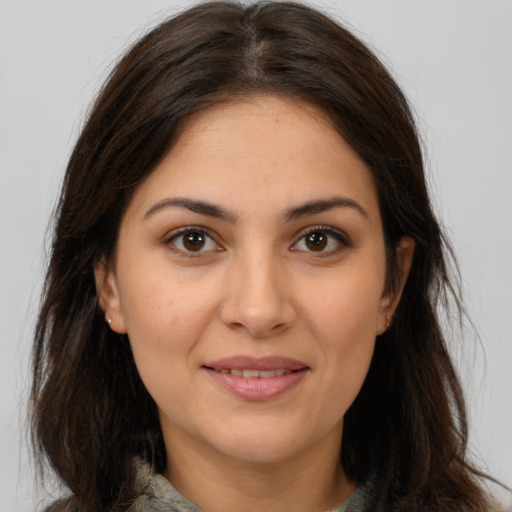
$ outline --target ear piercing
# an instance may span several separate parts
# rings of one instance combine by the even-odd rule
[[[111,325],[112,319],[110,318],[109,319],[108,317],[107,322],[110,329]]]
[[[386,320],[386,329],[388,329],[390,327],[391,323],[391,315],[387,315]]]

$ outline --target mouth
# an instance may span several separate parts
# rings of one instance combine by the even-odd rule
[[[247,369],[229,369],[227,368],[217,369],[209,367],[204,367],[206,368],[222,374],[229,374],[234,375],[238,377],[249,378],[258,378],[265,379],[277,377],[293,373],[301,370],[289,370],[281,369],[269,370]]]
[[[202,367],[215,383],[219,385],[222,389],[239,398],[247,400],[261,401],[275,398],[284,394],[299,384],[310,370],[309,366],[302,362],[290,358],[273,356],[261,358],[256,358],[244,356],[236,356],[206,364]]]
[[[282,372],[287,373],[308,368],[307,364],[301,361],[284,356],[274,356],[256,357],[241,355],[236,355],[205,364],[204,367],[211,369],[218,372],[226,373],[235,372],[234,375],[241,376],[238,372],[247,372],[246,378],[251,378],[258,377],[258,375],[249,373],[256,371],[262,373],[262,377],[265,378],[265,372]]]

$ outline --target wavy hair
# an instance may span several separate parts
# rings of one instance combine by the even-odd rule
[[[387,246],[388,286],[394,287],[397,273],[396,248],[402,236],[412,237],[416,247],[412,267],[390,330],[378,338],[369,374],[356,400],[345,415],[341,460],[347,476],[361,483],[377,470],[381,478],[371,511],[484,511],[488,505],[479,481],[480,473],[469,463],[466,455],[467,425],[463,394],[445,344],[437,312],[453,289],[447,271],[447,245],[432,209],[425,180],[422,152],[415,123],[408,102],[392,77],[371,50],[340,24],[308,6],[290,2],[259,2],[249,5],[232,2],[202,3],[165,21],[139,40],[117,64],[97,97],[70,157],[56,214],[50,261],[34,339],[33,358],[32,417],[34,448],[39,461],[47,461],[70,492],[70,496],[50,507],[54,511],[107,512],[126,510],[135,497],[133,458],[145,458],[158,472],[166,467],[166,457],[156,407],[137,374],[128,339],[108,330],[99,306],[92,268],[101,260],[112,257],[123,212],[136,188],[171,149],[191,114],[216,104],[253,95],[274,94],[307,102],[321,111],[370,168],[376,184]]]

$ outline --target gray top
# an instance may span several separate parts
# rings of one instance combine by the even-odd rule
[[[200,508],[185,497],[178,491],[160,474],[155,474],[147,464],[143,463],[138,465],[137,474],[137,489],[140,494],[133,506],[130,510],[134,512],[204,512]],[[374,482],[371,480],[357,489],[345,502],[335,509],[327,512],[364,512],[373,494]]]

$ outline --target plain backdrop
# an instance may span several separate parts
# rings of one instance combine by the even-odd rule
[[[379,53],[408,94],[415,108],[426,147],[428,174],[436,208],[452,240],[460,263],[468,310],[481,339],[471,329],[463,341],[455,335],[452,343],[469,401],[471,446],[480,462],[496,477],[512,485],[512,73],[512,1],[506,0],[340,0],[328,2],[312,2],[344,21]],[[148,27],[191,2],[164,0],[0,0],[0,432],[0,510],[28,512],[37,509],[44,495],[34,488],[34,469],[29,463],[24,415],[29,379],[29,358],[32,332],[43,275],[48,223],[68,157],[89,104],[115,58]]]

